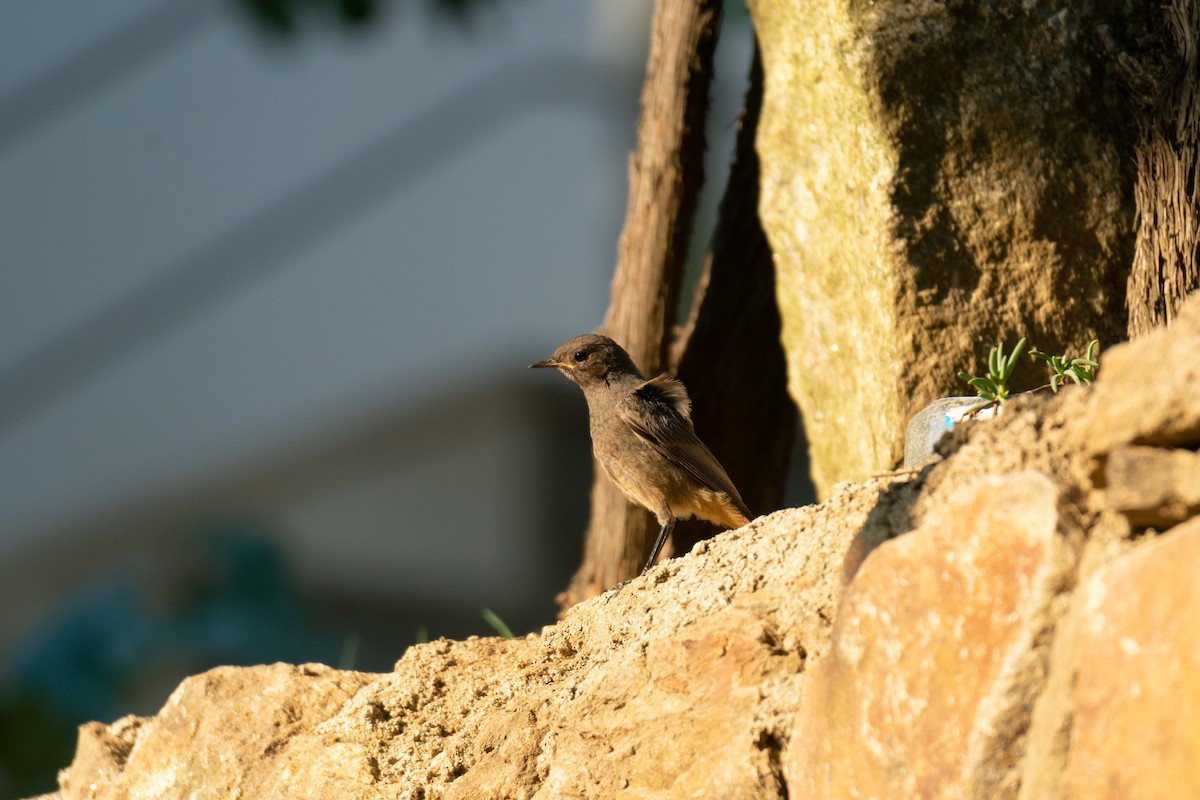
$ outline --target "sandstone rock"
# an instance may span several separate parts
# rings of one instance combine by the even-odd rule
[[[1045,351],[1082,353],[1093,336],[1110,343],[1124,336],[1124,283],[1133,248],[1132,135],[1110,57],[1097,45],[1100,29],[1131,40],[1149,19],[1139,4],[1041,2],[949,3],[921,0],[848,3],[835,0],[752,0],[749,5],[764,59],[765,91],[757,143],[762,173],[760,216],[776,259],[777,287],[792,396],[800,406],[810,442],[814,481],[822,498],[837,480],[856,479],[899,463],[905,423],[933,398],[962,391],[954,370],[977,368],[995,342],[1027,336]]]
[[[1196,402],[1195,386],[1200,385],[1200,296],[1194,296],[1181,310],[1171,329],[1161,329],[1103,352],[1096,391],[1090,396],[1085,423],[1078,430],[1078,447],[1101,459],[1115,448],[1123,444],[1175,445],[1200,445],[1200,403]]]
[[[1126,516],[1137,527],[1153,526],[1164,527],[1183,521],[1200,512],[1200,453],[1189,450],[1134,446],[1117,447],[1108,455],[1105,467],[1106,499],[1109,505]]]
[[[205,797],[286,798],[624,798],[927,797],[1001,798],[1188,797],[1200,795],[1200,741],[1191,724],[1200,711],[1200,636],[1193,622],[1200,610],[1200,525],[1194,517],[1160,537],[1138,535],[1092,481],[1127,448],[1153,447],[1153,459],[1187,443],[1200,399],[1200,372],[1190,367],[1198,352],[1176,349],[1200,328],[1199,297],[1185,307],[1174,330],[1115,348],[1117,369],[1102,368],[1097,388],[1011,402],[997,419],[955,428],[939,462],[917,473],[840,486],[827,504],[777,513],[703,543],[624,588],[575,606],[559,624],[519,640],[438,641],[410,649],[388,675],[362,675],[313,665],[223,668],[186,680],[156,716],[83,726],[74,763],[62,773],[54,800]],[[1139,367],[1177,359],[1174,377],[1155,380]],[[1105,398],[1137,420],[1122,420],[1096,398]]]
[[[319,747],[303,753],[301,746],[312,727],[330,717],[370,679],[365,674],[337,671],[321,665],[278,665],[248,668],[224,667],[184,680],[158,715],[147,720],[129,716],[107,727],[95,722],[81,727],[76,759],[60,778],[61,796],[74,798],[261,797],[285,797],[294,785],[318,785],[323,787],[311,797],[375,798],[361,754],[346,746]]]
[[[410,648],[391,674],[367,675],[314,667],[223,668],[185,681],[157,717],[84,727],[75,761],[61,776],[59,799],[140,797],[369,798],[627,798],[648,797],[776,798],[786,795],[777,759],[805,662],[825,649],[838,594],[842,553],[867,516],[883,482],[840,494],[836,520],[822,506],[786,511],[699,546],[622,589],[572,607],[562,622],[523,639],[443,640]]]
[[[1043,639],[1054,623],[1049,610],[1075,560],[1060,531],[1059,490],[1046,476],[1028,472],[982,481],[960,492],[940,514],[911,533],[881,545],[867,558],[843,598],[828,655],[810,671],[809,682],[785,759],[785,772],[792,795],[808,798],[885,797],[963,797],[996,798],[1015,796],[1020,758],[1031,705],[1044,679],[1046,652]]]
[[[1083,587],[1081,601],[1076,608],[1080,642],[1073,723],[1070,730],[1069,797],[1081,800],[1200,797],[1200,665],[1200,580],[1200,519],[1193,519],[1129,553],[1092,576]]]

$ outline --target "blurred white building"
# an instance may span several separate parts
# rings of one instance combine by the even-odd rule
[[[487,632],[477,606],[488,605],[520,631],[547,622],[578,555],[589,480],[584,405],[565,382],[524,369],[566,338],[601,321],[625,202],[627,154],[633,143],[651,0],[495,0],[458,25],[413,2],[398,3],[363,32],[313,22],[290,39],[274,40],[225,0],[41,0],[0,6],[0,664],[76,590],[113,573],[167,587],[188,574],[186,538],[215,521],[253,521],[275,539],[302,588],[337,629],[372,631],[370,666],[399,656],[419,623],[439,633]],[[724,175],[750,55],[749,24],[740,16],[724,27],[710,148],[715,179]]]
[[[106,704],[67,698],[73,714],[97,716],[155,709],[180,677],[214,659],[325,658],[330,649],[276,646],[291,631],[292,600],[347,662],[383,670],[417,637],[491,632],[479,609],[489,607],[521,634],[553,620],[554,598],[578,562],[591,477],[585,406],[568,382],[525,367],[602,320],[625,202],[628,152],[633,145],[652,0],[499,0],[480,4],[463,25],[429,12],[429,2],[396,2],[361,32],[309,19],[294,38],[272,39],[231,0],[42,0],[0,5],[0,723],[7,685],[85,692],[89,680],[122,687]],[[723,27],[710,129],[710,180],[696,239],[703,245],[729,157],[751,52],[749,21],[737,13]],[[0,799],[5,796],[5,760],[0,751]]]

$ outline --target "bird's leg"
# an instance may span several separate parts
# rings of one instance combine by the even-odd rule
[[[662,521],[662,526],[656,542],[644,567],[641,574],[644,575],[653,566],[659,555],[664,545],[667,538],[673,530],[676,520],[673,514],[667,514],[665,521]]]

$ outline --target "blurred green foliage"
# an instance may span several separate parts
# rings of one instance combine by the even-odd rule
[[[13,691],[0,691],[0,797],[27,797],[53,789],[56,771],[70,763],[75,745],[76,724],[40,697]]]
[[[240,0],[240,4],[261,28],[278,35],[287,36],[297,33],[307,17],[331,19],[345,26],[355,28],[369,26],[399,0]],[[466,23],[476,9],[483,6],[495,4],[498,0],[424,0],[433,10],[446,18]]]
[[[52,791],[57,769],[67,765],[74,749],[76,725],[91,720],[112,721],[136,709],[151,711],[181,678],[221,664],[246,665],[278,661],[334,663],[339,651],[336,638],[313,621],[273,533],[254,525],[204,525],[184,551],[188,573],[168,591],[156,591],[130,572],[120,568],[74,590],[40,625],[12,645],[12,654],[0,668],[0,800]]]

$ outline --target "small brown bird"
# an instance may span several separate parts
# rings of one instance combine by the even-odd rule
[[[683,384],[665,374],[650,380],[644,378],[626,351],[609,337],[587,333],[564,342],[548,359],[532,364],[529,368],[554,368],[581,387],[588,402],[593,453],[612,480],[630,500],[652,511],[662,527],[642,574],[653,565],[677,520],[695,516],[732,529],[747,524],[751,515],[724,469],[695,433],[690,417],[690,401]]]

